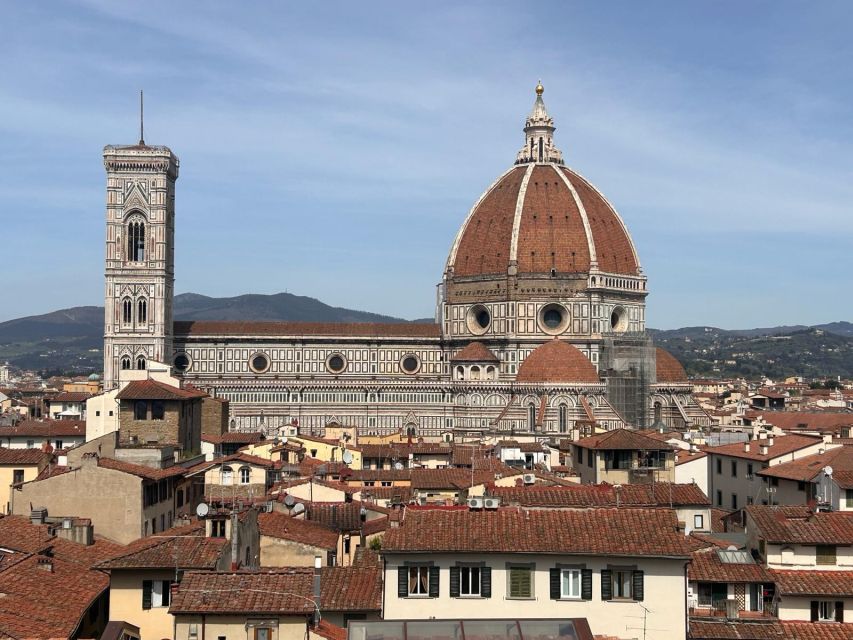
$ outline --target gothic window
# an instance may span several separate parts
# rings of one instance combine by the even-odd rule
[[[140,324],[147,324],[147,300],[144,298],[140,298],[137,303],[137,322]]]
[[[132,303],[130,298],[125,297],[122,302],[122,320],[123,324],[127,325],[131,324],[132,320]]]
[[[121,365],[120,365],[122,370],[129,370],[131,367],[131,360],[129,356],[125,356],[121,358]]]
[[[480,367],[475,365],[470,368],[470,378],[473,380],[479,380],[480,378]]]
[[[567,407],[564,403],[559,406],[559,431],[564,434],[567,430]]]
[[[146,360],[144,356],[139,356],[136,361],[136,368],[139,370],[144,370],[146,367]]]
[[[660,424],[662,421],[662,402],[654,402],[654,424]]]
[[[145,224],[140,220],[132,220],[128,225],[127,235],[128,245],[128,261],[135,262],[142,262],[145,258]]]
[[[530,403],[528,407],[528,427],[529,431],[535,431],[536,415],[536,408],[534,404]]]
[[[539,162],[542,162],[544,157],[543,150],[543,139],[540,137],[538,141],[538,156]]]

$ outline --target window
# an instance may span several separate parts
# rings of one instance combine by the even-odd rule
[[[129,370],[131,367],[131,360],[129,356],[125,356],[121,358],[121,365],[120,365],[122,370]]]
[[[141,356],[137,358],[136,365],[137,370],[144,370],[146,367],[146,361],[145,357]]]
[[[564,403],[559,406],[558,423],[558,428],[561,433],[565,433],[567,430],[567,407]]]
[[[272,630],[267,627],[258,627],[254,629],[254,640],[272,640]]]
[[[816,545],[816,564],[821,565],[836,565],[836,545]]]
[[[152,415],[152,420],[163,420],[165,415],[165,403],[160,400],[154,400],[151,405]]]
[[[811,601],[811,622],[824,621],[844,622],[843,607],[843,601]]]
[[[733,460],[732,460],[730,464],[731,464],[731,476],[733,477],[737,477],[737,461]]]
[[[408,567],[408,596],[429,596],[429,571],[430,567],[425,565],[418,565]]]
[[[747,463],[747,479],[752,479],[754,476],[753,464],[751,463]]]
[[[536,417],[536,409],[535,405],[531,403],[528,407],[528,431],[535,431]]]
[[[644,572],[630,568],[614,568],[601,571],[601,594],[602,600],[629,600],[642,601],[644,596]]]
[[[148,405],[146,401],[140,400],[135,402],[134,407],[134,420],[147,420],[147,413]]]
[[[147,324],[147,302],[145,298],[140,298],[137,303],[137,322],[140,324]]]
[[[211,523],[211,537],[218,538],[224,538],[226,535],[226,524],[225,520],[212,520]]]
[[[249,467],[240,467],[240,483],[245,485],[250,483],[251,471]]]
[[[581,569],[562,569],[560,574],[561,584],[560,594],[561,598],[580,598],[581,594]]]
[[[167,580],[144,580],[142,591],[142,609],[148,609],[162,607],[168,607],[170,599],[170,582]]]
[[[509,598],[514,598],[529,599],[534,597],[533,582],[533,565],[509,565],[507,572],[508,585],[507,586],[507,593]]]
[[[731,496],[731,507],[734,511],[738,509],[738,501],[737,494],[732,493]]]
[[[717,490],[716,495],[716,500],[717,506],[722,506],[723,501],[722,496],[722,492],[721,490]]]
[[[583,463],[583,454],[584,450],[579,447],[576,449],[577,453],[577,459],[578,465],[584,464]]]
[[[628,571],[614,571],[612,575],[613,595],[613,599],[632,599],[632,572]]]
[[[718,458],[716,460],[716,472],[718,475],[722,473],[722,460]]]
[[[481,589],[481,569],[478,567],[460,567],[460,596],[479,596]]]
[[[233,469],[229,466],[222,466],[220,473],[221,478],[220,481],[222,485],[231,485],[233,481]]]
[[[24,482],[24,469],[14,469],[13,472],[13,484],[19,484]]]
[[[806,483],[803,481],[798,481],[798,491],[800,491],[802,492],[806,490]]]
[[[694,529],[700,529],[700,530],[704,528],[704,518],[702,514],[694,514]]]
[[[132,303],[130,298],[124,298],[122,304],[122,321],[124,325],[130,325],[132,321]]]
[[[63,449],[63,440],[57,439],[54,444],[54,449],[59,450]]]
[[[144,261],[145,251],[145,227],[144,222],[136,220],[131,222],[128,226],[128,260],[132,262],[139,262]]]
[[[34,440],[27,440],[26,447],[30,449],[33,448],[34,448]]]

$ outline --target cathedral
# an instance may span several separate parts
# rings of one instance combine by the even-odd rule
[[[121,369],[146,369],[152,363],[167,363],[182,380],[229,401],[231,429],[275,434],[296,424],[303,433],[322,434],[327,426],[354,426],[367,435],[395,433],[446,439],[487,435],[575,436],[599,428],[663,426],[682,429],[710,425],[710,419],[694,401],[684,369],[672,355],[654,347],[645,330],[645,301],[649,289],[635,245],[621,216],[596,187],[566,165],[554,139],[555,125],[544,104],[541,82],[524,125],[524,142],[510,167],[476,200],[452,242],[438,290],[435,324],[173,321],[175,190],[180,161],[168,147],[139,144],[105,147],[104,161],[107,174],[104,371],[105,389],[116,387]]]

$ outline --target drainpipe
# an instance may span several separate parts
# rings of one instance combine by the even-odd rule
[[[315,608],[313,614],[315,626],[319,624],[321,618],[320,614],[321,594],[321,575],[322,559],[320,555],[316,555],[314,561],[313,593]]]

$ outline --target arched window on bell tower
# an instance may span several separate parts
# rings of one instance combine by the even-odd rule
[[[129,356],[122,356],[120,365],[122,370],[129,370],[131,367],[131,360]]]
[[[139,370],[144,370],[146,367],[146,360],[144,356],[139,356],[136,361],[136,368]]]
[[[538,141],[538,158],[539,162],[542,162],[544,157],[543,140],[541,136]]]
[[[567,430],[567,408],[566,404],[559,404],[559,431],[564,434]]]
[[[122,324],[126,325],[130,325],[132,322],[132,303],[131,298],[127,297],[122,300]]]
[[[144,298],[140,298],[137,302],[137,323],[143,325],[147,323],[147,300]]]
[[[142,262],[145,258],[145,223],[141,220],[133,219],[129,222],[127,233],[128,248],[127,253],[128,261],[133,262]]]

